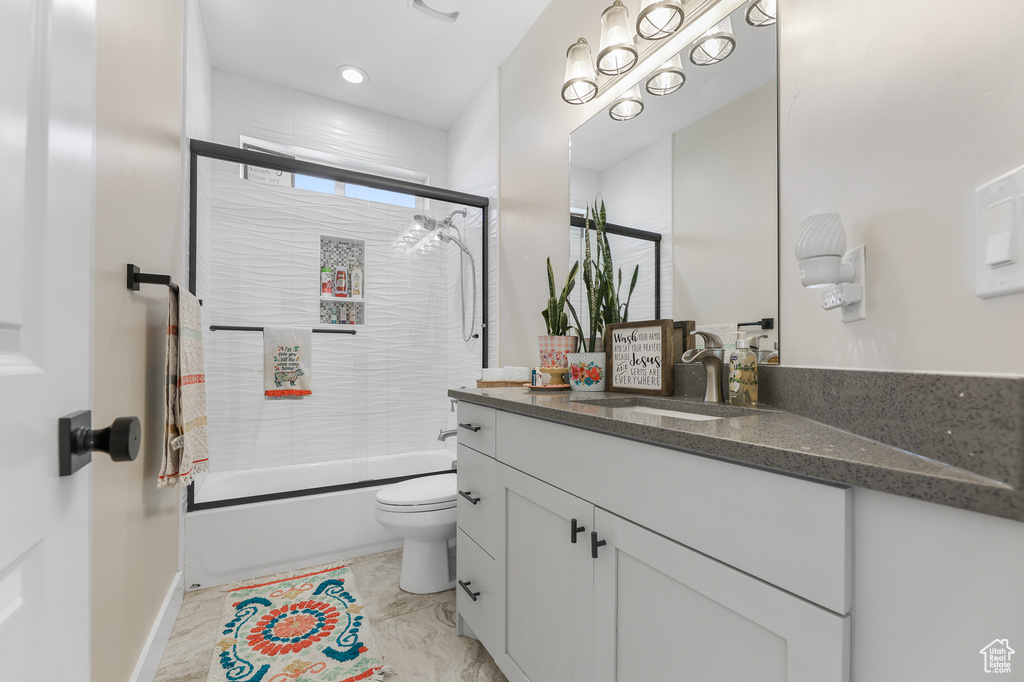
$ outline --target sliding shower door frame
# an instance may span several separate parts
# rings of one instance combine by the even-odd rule
[[[198,215],[197,202],[199,157],[261,167],[271,170],[306,175],[429,199],[481,209],[481,352],[483,369],[488,367],[488,254],[489,198],[437,187],[349,170],[292,158],[193,139],[190,142],[190,181],[188,290],[195,296],[197,292],[197,255]],[[375,486],[449,472],[438,471],[386,479],[372,479],[346,484],[301,490],[297,490],[205,502],[195,502],[194,482],[187,486],[187,512]]]

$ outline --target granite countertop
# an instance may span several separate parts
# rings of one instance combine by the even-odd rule
[[[1024,520],[1024,492],[1011,485],[771,407],[742,408],[679,397],[651,397],[612,393],[534,393],[525,388],[451,389],[448,395],[460,400],[509,412],[778,472],[826,482],[866,488],[1016,520]],[[637,405],[651,408],[677,410],[723,418],[704,421],[634,411]]]

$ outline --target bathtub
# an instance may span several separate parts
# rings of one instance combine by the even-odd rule
[[[185,588],[195,589],[400,547],[402,540],[382,528],[374,519],[375,494],[389,479],[450,469],[456,455],[448,450],[437,449],[349,461],[326,462],[202,474],[193,488],[191,510],[185,515]],[[367,480],[383,483],[346,489],[330,489]]]

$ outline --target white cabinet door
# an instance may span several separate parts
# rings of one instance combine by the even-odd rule
[[[504,651],[491,652],[509,679],[535,682],[592,682],[593,620],[593,561],[590,554],[590,533],[593,527],[593,505],[508,467],[498,466],[497,478],[499,490],[503,497],[500,525],[504,541],[499,550],[498,563],[505,566]],[[573,519],[580,531],[572,542]]]
[[[717,682],[841,682],[849,680],[849,620],[598,508],[594,515],[601,539],[608,541],[595,562],[595,645],[594,680],[602,682],[647,682],[651,680],[713,680]]]

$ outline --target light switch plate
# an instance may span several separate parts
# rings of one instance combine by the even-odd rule
[[[976,295],[985,298],[1024,292],[1024,254],[1019,253],[1024,244],[1024,166],[975,189],[975,252],[974,256]]]

